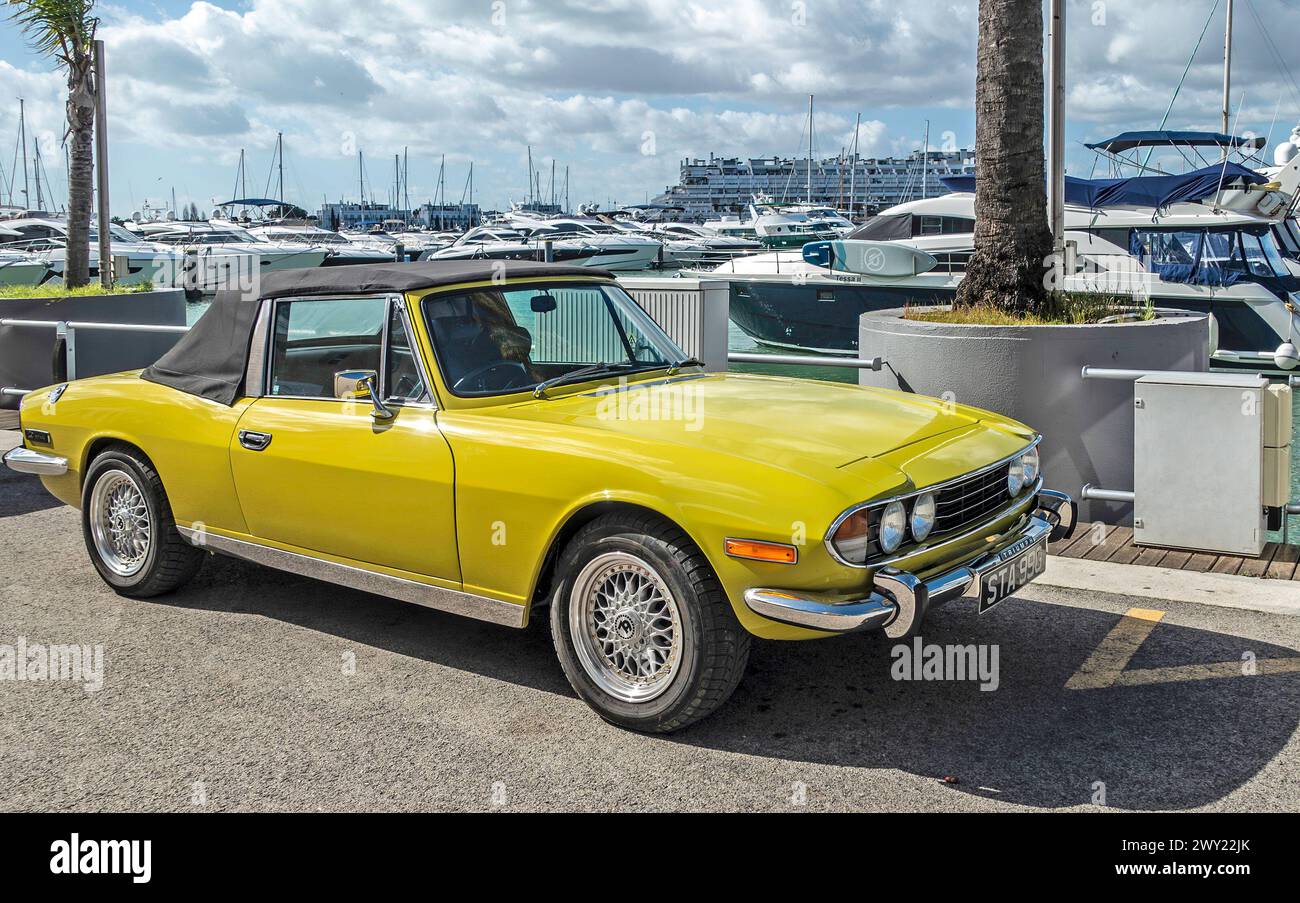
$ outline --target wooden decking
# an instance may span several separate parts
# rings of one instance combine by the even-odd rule
[[[1270,544],[1263,557],[1257,559],[1140,547],[1133,544],[1133,529],[1081,524],[1072,540],[1054,544],[1049,548],[1052,555],[1068,558],[1155,567],[1203,573],[1215,573],[1300,582],[1300,546]]]
[[[4,410],[0,410],[0,430],[16,430],[19,425],[19,416],[17,411]]]

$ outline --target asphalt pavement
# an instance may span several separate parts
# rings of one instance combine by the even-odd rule
[[[933,616],[924,641],[997,650],[997,689],[985,692],[979,680],[896,681],[890,643],[870,635],[806,644],[755,643],[748,676],[731,702],[709,721],[671,738],[640,737],[604,724],[569,690],[544,630],[511,631],[215,557],[191,587],[162,601],[134,602],[112,594],[88,563],[77,512],[57,506],[33,478],[0,472],[0,811],[659,811],[1300,810],[1300,617],[1037,586],[980,618],[969,603],[952,605]],[[21,644],[103,647],[102,688],[89,693],[86,681],[4,679],[4,650]]]

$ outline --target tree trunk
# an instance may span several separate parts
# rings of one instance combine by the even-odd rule
[[[69,68],[69,95],[67,106],[69,153],[68,221],[65,272],[65,285],[70,288],[85,286],[90,283],[90,226],[94,204],[93,180],[94,176],[93,148],[95,111],[92,81],[92,57],[87,53],[81,53]]]
[[[958,293],[958,304],[989,304],[1018,314],[1041,310],[1047,298],[1045,262],[1052,252],[1052,238],[1048,221],[1044,142],[1043,18],[1041,0],[980,0],[976,103],[977,121],[977,179],[975,253]]]

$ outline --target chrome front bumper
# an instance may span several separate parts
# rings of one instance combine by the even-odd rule
[[[44,454],[21,447],[12,450],[4,455],[3,462],[10,469],[18,473],[41,476],[63,476],[69,471],[68,459]]]
[[[1044,490],[1038,494],[1038,506],[1018,529],[1003,538],[997,549],[951,571],[925,581],[909,573],[891,568],[884,568],[876,572],[872,596],[866,599],[829,603],[804,595],[780,590],[752,589],[745,594],[746,606],[755,613],[775,621],[824,632],[845,633],[881,630],[891,639],[900,639],[914,634],[930,609],[963,596],[980,585],[983,576],[1044,539],[1054,542],[1072,537],[1077,521],[1077,506],[1068,495]]]

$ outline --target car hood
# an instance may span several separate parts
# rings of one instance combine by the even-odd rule
[[[1023,426],[985,412],[915,395],[827,382],[736,374],[725,374],[613,383],[549,400],[511,407],[509,415],[694,447],[744,457],[790,470],[845,469],[869,460],[888,458],[895,469],[910,456],[890,454],[943,437],[997,431],[1012,446],[1021,448],[1032,433]]]

